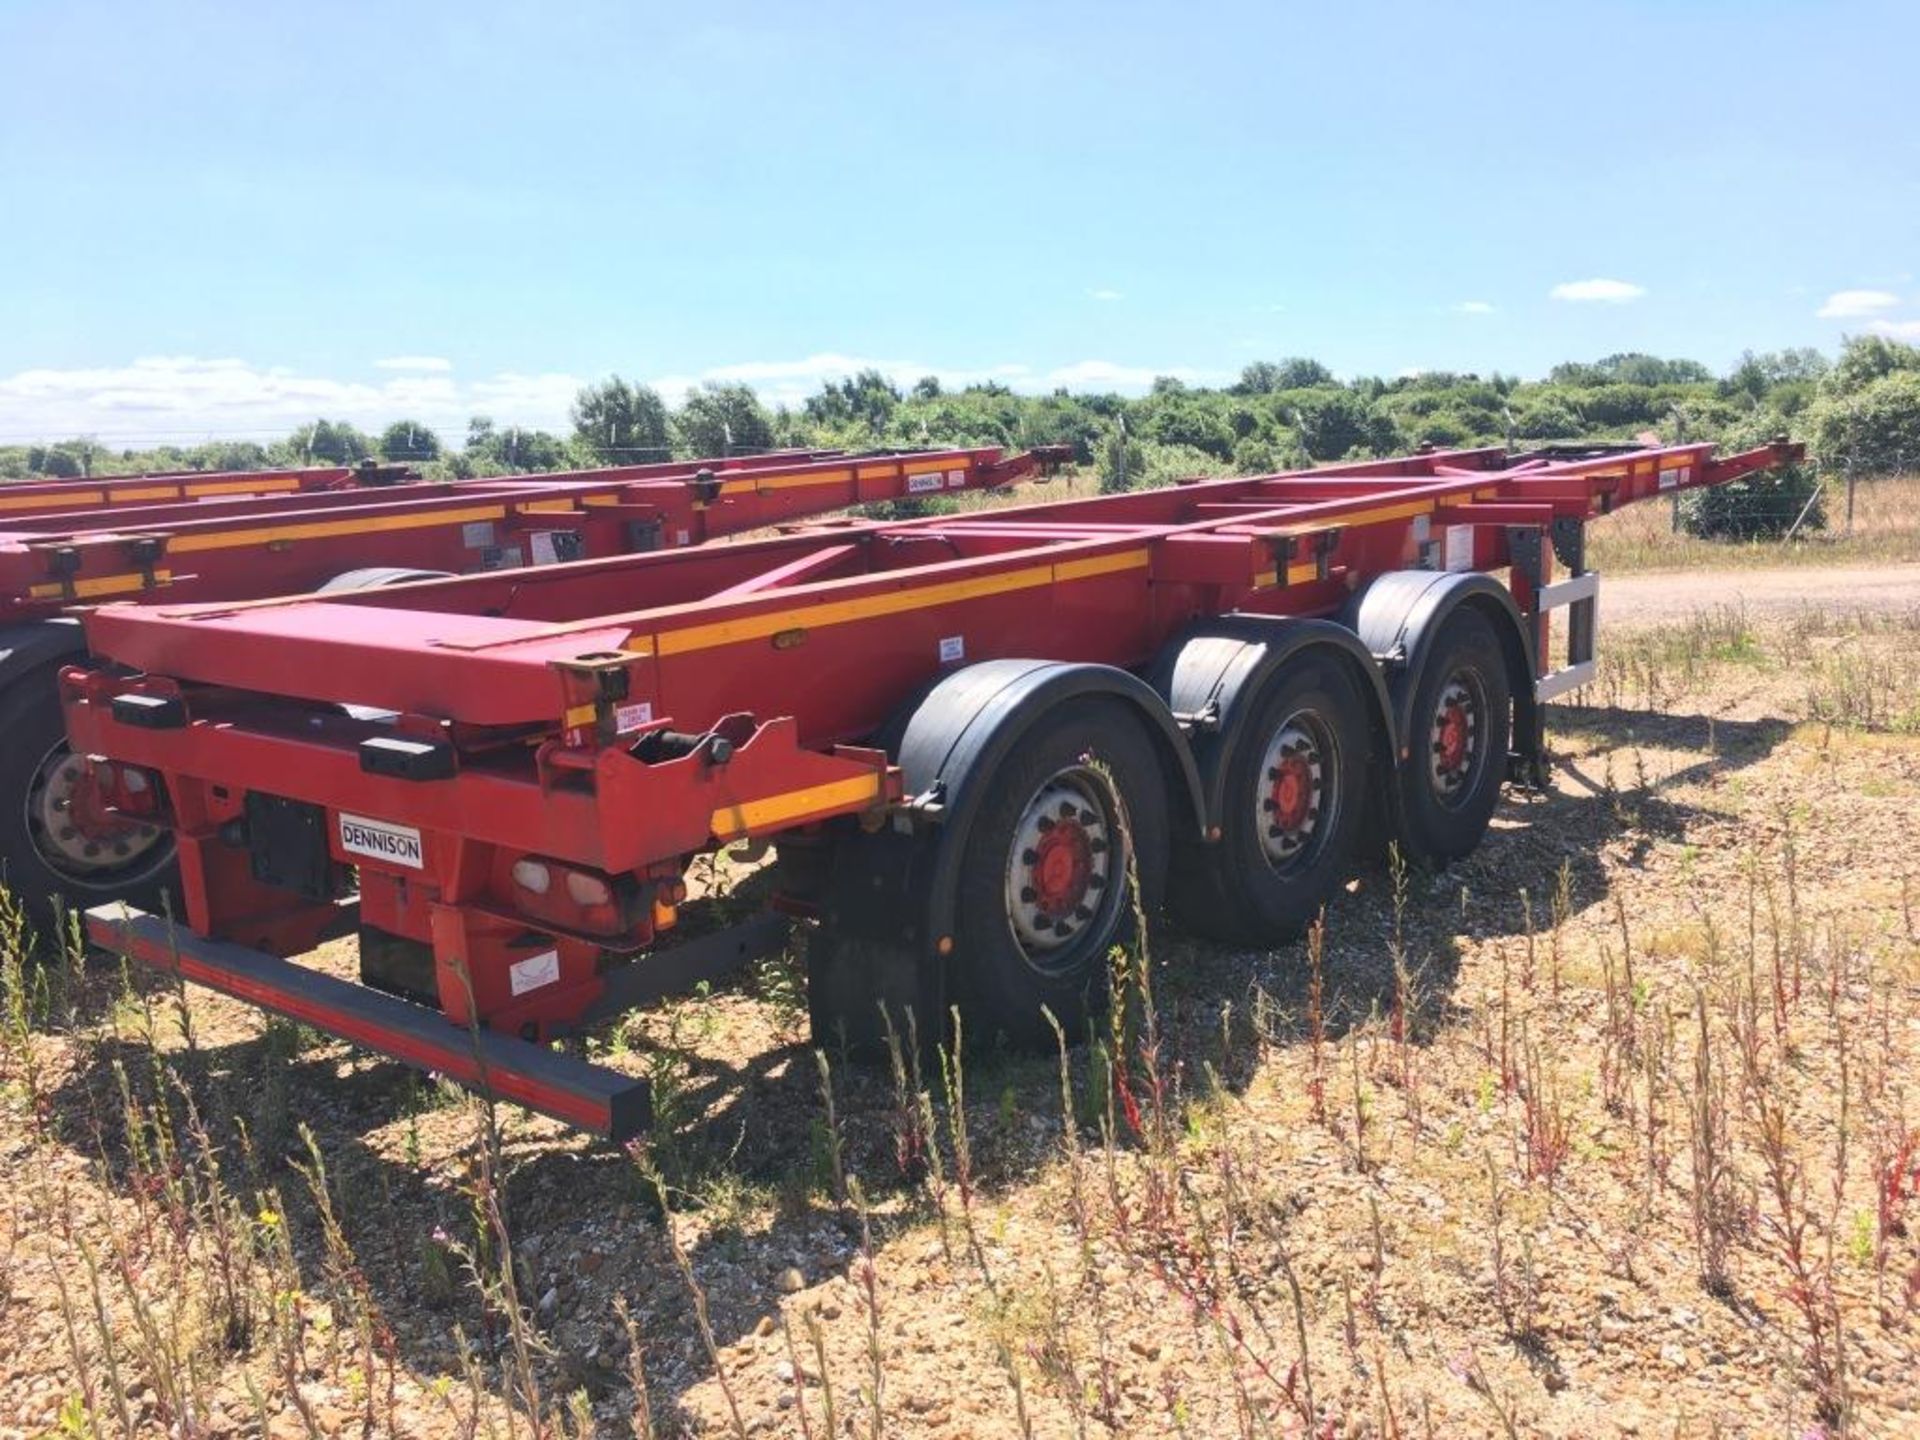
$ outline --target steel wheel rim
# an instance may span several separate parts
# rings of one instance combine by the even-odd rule
[[[1080,960],[1077,949],[1086,938],[1106,931],[1122,900],[1124,844],[1114,819],[1119,810],[1109,781],[1089,768],[1068,766],[1044,780],[1029,799],[1015,824],[1005,867],[1005,901],[1010,930],[1027,964],[1043,975],[1056,976],[1072,972]]]
[[[1430,719],[1427,764],[1431,792],[1444,808],[1457,808],[1472,794],[1484,763],[1487,707],[1484,687],[1475,671],[1460,669],[1449,674],[1440,687]]]
[[[124,821],[103,834],[89,834],[74,813],[74,803],[84,776],[84,763],[63,741],[55,742],[35,769],[24,800],[24,817],[29,840],[41,862],[67,882],[103,889],[152,873],[165,863],[168,837],[159,826]]]
[[[1271,870],[1284,874],[1306,870],[1317,862],[1337,824],[1342,799],[1338,782],[1339,741],[1331,728],[1317,712],[1302,710],[1291,713],[1271,734],[1255,774],[1253,818],[1262,858]]]

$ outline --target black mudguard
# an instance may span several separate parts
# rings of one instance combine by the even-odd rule
[[[1243,707],[1255,704],[1270,677],[1283,666],[1316,649],[1339,657],[1355,674],[1368,704],[1375,755],[1397,755],[1392,707],[1380,667],[1352,629],[1327,620],[1231,615],[1207,622],[1170,644],[1148,678],[1170,712],[1189,728],[1205,809],[1207,839],[1217,839],[1230,742]],[[1376,802],[1392,806],[1395,787],[1381,782],[1374,786]],[[1375,780],[1383,782],[1392,767],[1375,767]]]
[[[1406,737],[1412,726],[1411,706],[1424,661],[1444,621],[1460,605],[1471,604],[1491,621],[1506,660],[1514,706],[1513,743],[1518,769],[1532,774],[1544,763],[1537,703],[1534,698],[1535,657],[1532,633],[1506,587],[1480,572],[1401,571],[1382,575],[1351,601],[1343,617],[1365,647],[1384,664],[1398,759],[1406,760]]]

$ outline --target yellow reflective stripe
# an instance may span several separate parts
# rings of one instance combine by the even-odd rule
[[[1063,562],[1053,567],[1056,580],[1068,581],[1133,569],[1147,568],[1150,559],[1148,551],[1144,549]]]
[[[824,627],[1048,584],[1053,579],[1052,566],[1039,566],[971,580],[957,581],[866,598],[774,612],[661,633],[658,637],[658,653],[663,656],[769,636],[785,629]]]
[[[1297,537],[1368,524],[1381,523],[1430,514],[1436,509],[1436,502],[1430,499],[1378,507],[1345,515],[1292,524],[1281,524],[1260,533],[1273,537]],[[1497,493],[1490,490],[1476,493],[1475,498],[1485,498]]]
[[[573,499],[557,499],[523,502],[515,507],[522,513],[575,513]]]
[[[830,484],[845,484],[853,479],[853,470],[844,468],[833,471],[783,476],[776,475],[725,482],[721,490],[722,495],[769,492],[784,489],[812,487]]]
[[[73,582],[72,593],[75,598],[84,598],[137,591],[147,587],[147,578],[143,573],[133,572],[113,575],[80,579]],[[57,581],[31,585],[29,593],[33,599],[64,598],[68,593],[67,588]],[[157,569],[154,573],[154,584],[170,582],[171,571]]]
[[[1312,561],[1288,565],[1285,575],[1284,584],[1289,586],[1317,581],[1320,577],[1317,564]],[[1283,584],[1279,569],[1275,567],[1256,574],[1253,581],[1254,588],[1270,588]]]
[[[584,726],[596,722],[597,710],[595,704],[589,703],[568,708],[563,714],[563,724],[568,727]]]
[[[918,461],[906,464],[903,468],[906,475],[917,475],[927,473],[944,472],[949,469],[966,468],[966,461],[958,456],[947,459],[935,459]]]
[[[184,487],[184,493],[191,497],[228,494],[277,492],[298,489],[300,482],[296,477],[276,480],[210,482],[190,484]]]
[[[0,511],[12,511],[32,509],[47,509],[73,505],[83,505],[103,503],[106,497],[103,491],[95,490],[49,495],[39,495],[0,497]]]
[[[113,493],[113,498],[118,501],[142,501],[180,498],[179,487],[165,486],[126,488],[116,488]]]
[[[894,614],[1147,566],[1148,550],[1137,550],[1023,569],[850,600],[772,612],[663,632],[656,637],[658,655],[665,656],[770,636],[791,628],[813,629]],[[646,640],[644,636],[630,639],[624,648],[633,651]]]
[[[877,803],[884,793],[883,777],[878,771],[757,800],[743,801],[712,811],[710,832],[715,838],[725,839],[790,822],[796,818],[859,805]]]
[[[784,476],[771,476],[755,484],[754,488],[761,491],[811,487],[830,484],[847,484],[852,478],[853,471],[843,469],[834,471],[811,474]]]
[[[1332,528],[1384,522],[1432,513],[1435,507],[1434,502],[1425,500],[1374,508],[1347,516],[1331,518],[1326,523],[1326,528]]]
[[[895,478],[900,472],[900,467],[896,462],[883,465],[865,466],[858,468],[858,478],[862,480],[886,478]]]
[[[169,541],[168,550],[173,554],[287,540],[324,538],[334,536],[347,536],[454,525],[474,521],[503,519],[506,507],[496,505],[378,519],[358,519],[277,526],[221,533],[179,535]]]

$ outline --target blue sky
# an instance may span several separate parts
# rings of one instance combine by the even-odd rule
[[[1221,379],[1252,359],[1311,353],[1344,374],[1441,368],[1538,374],[1555,361],[1633,348],[1727,364],[1743,349],[1818,344],[1874,329],[1920,339],[1920,130],[1912,94],[1920,5],[1687,0],[1632,4],[729,4],[134,4],[1,0],[0,441],[85,430],[123,441],[271,432],[319,412],[373,423],[405,413],[454,429],[468,412],[556,426],[578,382],[614,371],[674,390],[702,377],[751,379],[770,400],[796,397],[854,363],[1038,387],[1139,389],[1155,372]]]

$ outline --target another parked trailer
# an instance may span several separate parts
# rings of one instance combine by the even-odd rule
[[[36,904],[57,893],[90,905],[113,896],[147,895],[168,872],[171,849],[159,827],[109,816],[64,740],[54,680],[58,668],[84,654],[80,628],[69,609],[106,600],[228,600],[389,584],[425,576],[501,570],[689,545],[855,504],[1004,485],[1066,458],[1062,447],[1012,455],[992,448],[853,454],[823,450],[642,465],[429,484],[400,471],[358,468],[227,476],[144,477],[132,482],[34,483],[0,488],[0,733],[0,877]]]
[[[0,517],[13,518],[37,513],[83,511],[99,516],[125,507],[155,503],[249,496],[295,494],[357,487],[393,485],[420,478],[407,466],[368,461],[355,465],[231,471],[168,471],[104,477],[0,481]]]
[[[780,911],[809,917],[808,980],[816,1039],[871,1045],[885,1012],[917,1014],[923,1036],[955,1005],[975,1033],[1041,1040],[1043,1005],[1073,1030],[1099,1004],[1109,950],[1164,902],[1195,931],[1261,945],[1295,935],[1343,880],[1363,842],[1443,863],[1479,842],[1505,780],[1544,781],[1543,702],[1592,676],[1598,578],[1584,563],[1584,524],[1622,503],[1724,482],[1801,457],[1785,442],[1719,459],[1708,445],[1460,451],[890,524],[812,525],[749,543],[328,596],[222,607],[102,607],[85,619],[94,660],[61,676],[69,730],[117,812],[179,835],[183,926],[105,906],[87,917],[98,943],[607,1136],[647,1124],[645,1083],[552,1051],[545,1042],[690,983],[779,935],[774,921],[673,944],[691,858],[744,840],[778,845]],[[358,924],[361,986],[281,959]],[[1568,611],[1565,663],[1550,664],[1549,617]]]

